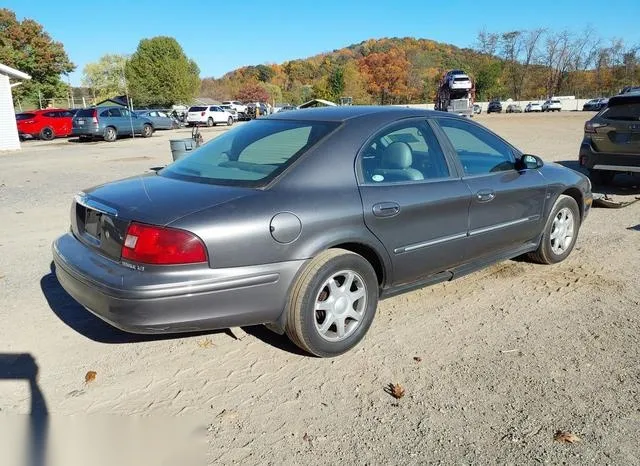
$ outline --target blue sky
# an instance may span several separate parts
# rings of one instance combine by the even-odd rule
[[[30,17],[41,23],[55,40],[61,41],[77,69],[71,76],[72,84],[79,85],[83,66],[106,53],[133,53],[140,39],[161,35],[173,36],[179,41],[188,56],[197,62],[201,70],[201,77],[218,77],[239,66],[263,63],[277,63],[339,48],[371,38],[412,36],[450,43],[462,47],[472,46],[479,30],[499,31],[544,27],[557,30],[568,29],[578,33],[591,24],[604,39],[620,37],[630,44],[640,44],[640,0],[617,0],[610,5],[603,1],[545,0],[524,1],[504,0],[485,1],[475,0],[403,0],[399,1],[361,0],[239,0],[209,2],[204,0],[190,2],[158,0],[119,0],[84,2],[49,2],[30,0],[3,0],[3,6],[16,12],[19,18]]]

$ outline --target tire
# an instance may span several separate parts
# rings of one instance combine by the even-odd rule
[[[233,117],[229,117],[227,121],[227,126],[232,126],[233,124]]]
[[[360,255],[341,249],[329,249],[316,256],[305,265],[291,289],[286,309],[286,323],[285,330],[289,338],[302,349],[318,357],[335,357],[357,346],[368,330],[376,313],[378,297],[378,281],[374,270],[370,263]],[[350,273],[352,286],[346,292],[344,286]],[[343,317],[354,309],[353,316]],[[330,301],[337,301],[332,304],[324,304]],[[329,325],[323,330],[322,325]],[[325,311],[321,307],[329,307]],[[333,313],[327,310],[333,308]]]
[[[110,126],[106,128],[105,128],[103,137],[106,142],[112,142],[116,141],[117,137],[117,132],[115,128]]]
[[[565,195],[560,195],[556,201],[553,207],[545,225],[541,241],[536,251],[529,254],[529,257],[534,261],[543,264],[552,264],[560,262],[566,259],[569,255],[574,247],[578,234],[581,222],[580,211],[576,202],[572,197]]]
[[[215,124],[213,118],[209,117],[207,121],[207,126],[210,127],[214,126]]]
[[[612,184],[614,178],[616,173],[611,171],[599,170],[589,169],[589,178],[593,185],[606,186]]]
[[[46,128],[42,128],[39,134],[39,139],[47,141],[53,140],[55,137],[55,133],[51,127],[44,127]]]
[[[149,124],[145,124],[143,127],[141,134],[143,138],[147,138],[152,136],[154,131],[152,126]]]

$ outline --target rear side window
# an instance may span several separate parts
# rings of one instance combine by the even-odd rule
[[[510,147],[496,136],[480,127],[462,120],[449,118],[443,118],[438,121],[452,145],[458,156],[464,171],[465,175],[479,175],[515,169],[515,158]]]
[[[16,120],[19,121],[31,119],[35,118],[36,115],[32,113],[23,113],[19,114],[16,114]]]
[[[47,112],[43,113],[43,116],[49,118],[53,118],[58,117],[59,113],[60,112],[54,111],[49,111],[51,112]]]
[[[118,117],[122,116],[121,113],[120,109],[114,108],[110,109],[108,109],[101,112],[100,116],[103,117]]]
[[[255,187],[266,184],[312,147],[318,141],[338,126],[337,123],[323,122],[263,120],[258,120],[236,128],[217,137],[188,156],[181,159],[158,172],[162,176],[206,183]]]
[[[207,109],[206,107],[194,106],[195,107],[190,107],[188,111],[191,112],[199,112],[206,111]]]
[[[640,103],[631,103],[627,104],[623,104],[615,105],[604,110],[601,116],[607,119],[611,120],[634,121],[640,121]]]

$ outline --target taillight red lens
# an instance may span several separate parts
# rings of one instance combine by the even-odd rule
[[[92,118],[92,122],[94,123],[98,123],[97,114],[97,110],[94,109],[93,111]]]
[[[201,116],[205,116],[206,112],[202,111],[204,112],[201,112]]]
[[[141,263],[163,265],[201,263],[207,261],[206,249],[202,241],[192,233],[182,230],[143,224],[133,222],[129,225],[121,253],[122,258]]]

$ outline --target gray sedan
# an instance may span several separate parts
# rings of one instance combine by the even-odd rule
[[[72,203],[70,231],[54,241],[53,253],[58,279],[70,295],[92,312],[118,328],[137,333],[177,332],[260,324],[287,335],[304,350],[322,357],[336,356],[354,347],[364,337],[375,316],[378,300],[438,282],[454,279],[499,261],[523,255],[543,264],[559,263],[570,254],[592,201],[590,180],[578,173],[522,152],[481,125],[447,113],[388,107],[334,107],[279,113],[233,129],[158,172],[109,183],[79,193]]]

